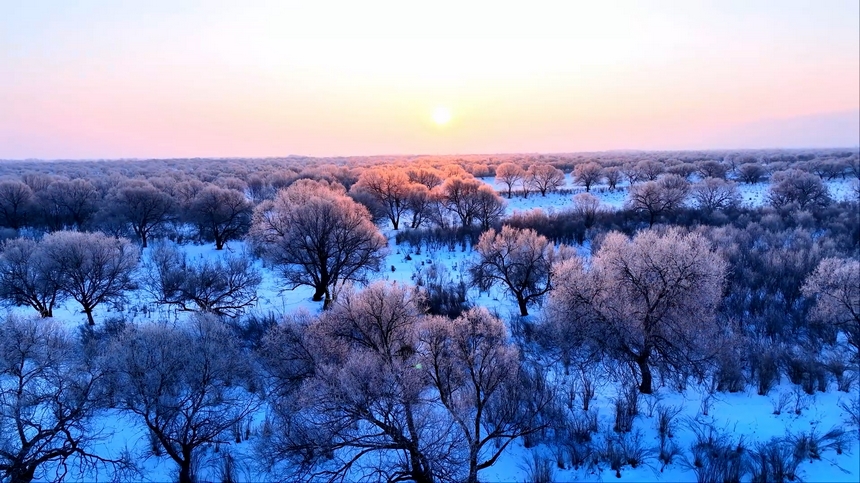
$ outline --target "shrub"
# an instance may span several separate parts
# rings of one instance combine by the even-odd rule
[[[771,440],[757,444],[755,449],[750,452],[749,465],[753,483],[779,483],[797,480],[797,469],[802,460],[797,458],[796,448],[792,441],[781,438],[772,438]]]
[[[551,459],[532,451],[531,457],[526,459],[526,463],[520,467],[525,471],[526,475],[524,483],[550,483],[554,481],[554,471]]]
[[[712,425],[703,423],[693,420],[688,424],[695,436],[695,440],[691,446],[692,461],[685,459],[685,465],[693,470],[699,483],[739,483],[744,473],[744,460],[746,449],[742,439],[735,441],[729,434],[717,429]]]

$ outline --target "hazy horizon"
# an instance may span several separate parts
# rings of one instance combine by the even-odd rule
[[[519,9],[480,2],[412,6],[391,2],[348,3],[340,2],[167,2],[0,2],[0,159],[235,158],[299,156],[326,157],[500,153],[562,153],[623,150],[649,151],[858,147],[860,141],[860,1],[679,2],[538,2]]]

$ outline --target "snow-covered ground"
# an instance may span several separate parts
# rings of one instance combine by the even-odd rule
[[[800,415],[788,410],[779,415],[773,415],[773,400],[783,393],[796,397],[793,385],[784,381],[767,396],[756,395],[753,389],[737,394],[719,393],[713,395],[707,416],[702,415],[702,399],[708,397],[703,387],[690,387],[682,393],[663,386],[658,390],[661,405],[680,407],[679,424],[674,440],[687,457],[695,434],[683,421],[703,420],[736,437],[742,437],[747,447],[774,437],[817,428],[822,432],[844,424],[845,416],[838,403],[858,396],[856,383],[850,395],[832,388],[827,392],[804,397]],[[412,285],[416,272],[431,263],[445,266],[454,282],[465,277],[465,268],[472,256],[471,247],[425,251],[418,255],[406,245],[396,246],[393,232],[389,230],[389,254],[378,278]],[[255,311],[285,314],[301,309],[318,312],[322,305],[311,302],[312,289],[305,287],[284,291],[277,274],[261,265],[263,278]],[[850,446],[841,456],[832,451],[823,453],[824,460],[802,463],[800,476],[805,481],[860,481],[860,449],[855,436]],[[110,412],[95,423],[111,436],[96,449],[106,452],[105,456],[118,456],[121,451],[128,450],[133,454],[143,454],[148,444],[145,429],[132,419]],[[98,306],[94,315],[97,323],[119,315],[141,323],[158,320],[178,320],[186,315],[154,305],[141,293],[132,293],[122,307]],[[525,466],[534,451],[554,459],[550,448],[543,446],[528,449],[516,440],[495,465],[479,473],[482,481],[525,481]],[[664,469],[653,454],[642,467],[634,469],[626,467],[621,470],[621,481],[695,481],[695,474],[679,457]],[[571,205],[571,194],[549,194],[545,197],[533,192],[528,198],[516,197],[508,201],[507,213],[536,208],[561,210]],[[516,313],[516,305],[499,288],[483,294],[472,288],[468,294],[473,303],[484,306],[504,317]],[[146,481],[165,481],[175,478],[175,465],[166,457],[151,457],[141,462]],[[615,473],[606,467],[601,471],[556,469],[556,481],[615,481]],[[590,411],[598,413],[601,426],[611,425],[615,387],[608,383],[598,394]],[[250,480],[266,480],[271,478],[252,470],[251,441],[233,445],[231,451],[239,457],[240,478]],[[75,327],[85,324],[86,319],[74,301],[66,301],[54,310],[55,318]],[[645,445],[652,449],[657,446],[655,418],[647,415],[643,404],[642,414],[636,419],[635,428],[642,431]],[[592,192],[607,206],[620,208],[626,195],[626,184],[611,193],[604,184],[593,187]],[[745,204],[761,205],[767,193],[767,182],[754,185],[739,185]],[[212,245],[187,245],[182,247],[190,257],[209,257],[220,256]],[[850,181],[829,182],[832,197],[843,200],[850,192]],[[216,463],[202,468],[201,476],[208,481],[217,479]],[[244,250],[243,242],[230,242],[227,250]],[[86,479],[106,480],[108,474],[86,474]],[[585,190],[573,184],[569,174],[567,188],[580,192]],[[486,182],[500,191],[504,188],[488,178]],[[27,309],[19,308],[15,312],[32,315]],[[250,458],[243,465],[242,454]]]
[[[484,182],[503,195],[507,203],[505,213],[509,215],[519,211],[525,211],[538,208],[548,211],[558,211],[572,206],[572,198],[575,194],[587,192],[584,187],[576,183],[571,174],[566,174],[565,183],[560,189],[566,193],[548,193],[544,197],[538,192],[530,192],[527,197],[523,197],[521,193],[515,193],[511,199],[506,198],[507,186],[490,177],[480,179]],[[629,185],[628,181],[620,181],[615,190],[611,191],[605,182],[593,185],[589,192],[597,197],[604,206],[611,209],[619,209],[623,206],[628,194]],[[741,196],[742,204],[751,207],[761,206],[767,203],[767,198],[770,182],[765,181],[754,184],[737,183],[738,190]],[[852,195],[852,179],[839,179],[826,182],[831,198],[837,201],[851,200]],[[696,178],[691,176],[691,182],[695,182]]]

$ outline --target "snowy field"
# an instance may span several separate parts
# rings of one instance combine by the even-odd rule
[[[852,393],[839,392],[833,386],[826,392],[808,396],[795,390],[795,386],[784,379],[768,396],[758,396],[752,387],[745,392],[708,394],[704,387],[688,387],[684,393],[662,386],[655,396],[661,405],[680,408],[674,442],[682,451],[669,466],[663,467],[653,453],[637,468],[623,467],[619,481],[696,481],[695,472],[684,460],[694,439],[693,427],[697,420],[711,423],[736,439],[742,438],[748,448],[757,442],[815,428],[822,432],[844,425],[845,416],[839,402],[858,397],[856,383]],[[412,285],[416,271],[431,264],[443,265],[454,280],[465,279],[465,268],[472,256],[470,247],[413,253],[407,246],[395,246],[393,231],[389,230],[389,255],[378,278]],[[820,461],[807,461],[801,465],[800,477],[806,482],[860,482],[860,449],[855,436],[850,446],[841,455],[832,450],[824,452]],[[285,314],[301,309],[318,312],[322,304],[311,302],[312,290],[306,287],[284,291],[275,272],[261,266],[263,277],[255,312]],[[97,450],[106,452],[105,456],[118,456],[122,450],[141,455],[147,448],[146,430],[131,419],[110,414],[95,423],[110,435]],[[479,473],[481,481],[520,482],[526,479],[526,466],[535,452],[554,460],[552,449],[542,446],[526,449],[519,440],[513,443],[494,466]],[[119,316],[141,323],[149,321],[181,321],[186,314],[157,306],[141,294],[133,293],[122,307],[99,306],[94,315],[97,323]],[[533,192],[528,198],[516,197],[508,201],[507,214],[529,209],[560,210],[570,206],[572,194],[549,194],[545,197]],[[468,298],[477,305],[483,305],[506,319],[516,312],[516,304],[497,288],[485,294],[471,288]],[[231,450],[238,459],[240,479],[250,481],[271,480],[273,476],[260,473],[253,465],[252,441],[235,444]],[[555,481],[617,481],[616,473],[607,467],[600,469],[555,469]],[[141,461],[146,481],[169,481],[175,477],[175,464],[166,457],[150,457]],[[612,401],[617,388],[607,383],[599,389],[590,411],[598,414],[600,427],[611,426],[613,414]],[[641,433],[645,446],[653,449],[659,443],[655,427],[656,417],[647,415],[647,401],[643,398],[641,414],[636,419],[634,428]],[[73,328],[86,323],[86,318],[72,300],[54,310],[55,318]],[[626,195],[626,185],[622,183],[619,190],[610,193],[605,185],[594,186],[591,191],[608,207],[621,207]],[[768,184],[761,183],[753,185],[739,185],[745,203],[755,207],[765,200]],[[212,245],[187,245],[182,248],[192,257],[219,257]],[[850,181],[828,182],[832,198],[839,200],[849,196]],[[216,465],[203,463],[201,475],[205,481],[217,481]],[[774,414],[774,406],[781,397],[787,400],[787,409],[779,415]],[[85,474],[83,479],[105,481],[108,474]],[[227,251],[239,251],[245,248],[243,242],[228,243]],[[585,191],[574,185],[568,174],[566,190]],[[255,418],[254,431],[258,431],[263,415],[261,411]],[[502,188],[488,177],[485,181],[501,192]],[[32,311],[21,308],[14,310],[23,315],[32,315]],[[580,248],[580,255],[588,256],[588,250]]]

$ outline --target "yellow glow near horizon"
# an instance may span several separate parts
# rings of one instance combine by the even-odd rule
[[[440,106],[435,109],[432,116],[433,120],[436,124],[441,126],[446,124],[450,121],[452,117],[451,112],[449,108]]]

